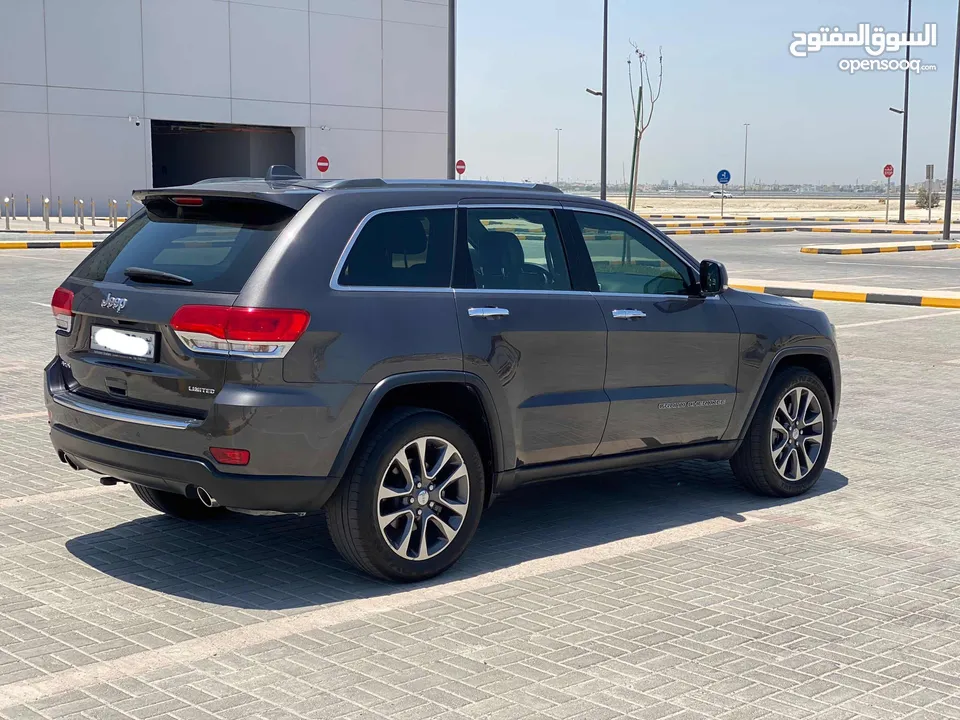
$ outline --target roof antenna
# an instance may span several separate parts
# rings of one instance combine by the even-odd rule
[[[286,165],[278,164],[270,166],[266,173],[265,180],[269,182],[276,181],[280,181],[299,180],[304,179],[294,169]]]

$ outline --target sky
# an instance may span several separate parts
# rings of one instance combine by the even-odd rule
[[[842,58],[869,58],[862,48],[826,48],[799,59],[788,52],[795,32],[815,32],[824,25],[850,32],[867,22],[895,32],[906,31],[907,0],[752,0],[651,2],[647,0],[610,0],[608,83],[608,180],[616,183],[629,174],[632,114],[627,68],[632,41],[654,58],[663,49],[663,90],[641,148],[640,183],[714,181],[719,168],[729,169],[733,186],[743,182],[744,123],[749,123],[747,178],[752,183],[868,183],[883,179],[882,166],[891,162],[900,173],[901,119],[887,108],[903,106],[904,72],[843,72],[837,66]],[[602,0],[458,0],[457,153],[467,164],[467,178],[556,181],[556,128],[560,127],[560,175],[563,180],[599,180],[601,102],[584,88],[601,88]],[[911,74],[907,182],[922,181],[927,163],[935,164],[937,178],[945,177],[958,0],[914,0],[912,30],[922,30],[924,23],[937,23],[937,47],[913,48],[912,57],[937,66],[937,71]]]

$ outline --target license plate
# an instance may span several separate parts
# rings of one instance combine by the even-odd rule
[[[113,355],[155,361],[156,357],[156,334],[99,326],[93,326],[91,330],[90,347],[92,351]]]

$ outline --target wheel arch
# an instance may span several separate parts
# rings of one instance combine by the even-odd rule
[[[741,445],[770,383],[777,372],[789,367],[797,367],[807,369],[819,378],[827,390],[832,407],[835,414],[840,395],[839,372],[836,362],[826,348],[815,346],[800,346],[781,349],[771,360],[752,400],[750,409],[737,433],[736,449]]]
[[[398,407],[414,407],[438,411],[449,416],[462,425],[478,445],[487,476],[485,486],[486,500],[489,504],[496,476],[504,470],[512,449],[504,446],[513,435],[500,425],[505,419],[498,411],[492,395],[483,380],[472,373],[453,371],[419,371],[390,376],[377,383],[366,398],[345,439],[331,469],[331,476],[340,478],[344,476],[365,434],[383,414]]]

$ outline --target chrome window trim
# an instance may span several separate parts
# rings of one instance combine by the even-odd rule
[[[68,409],[109,420],[169,429],[183,430],[200,426],[203,421],[194,419],[188,420],[158,413],[123,409],[104,403],[92,400],[82,399],[60,392],[51,395],[53,401],[59,405]]]
[[[452,287],[431,287],[405,286],[401,287],[389,286],[344,286],[339,283],[339,278],[348,257],[355,243],[365,226],[373,217],[386,213],[424,211],[435,210],[456,210],[458,206],[454,204],[441,204],[437,205],[386,207],[372,211],[362,218],[348,240],[340,256],[332,274],[329,285],[332,290],[346,292],[452,292]],[[453,257],[455,257],[456,234],[454,234],[454,248]]]
[[[513,210],[517,209],[528,210],[564,210],[563,206],[557,203],[553,204],[532,204],[524,202],[510,203],[479,203],[475,204],[462,201],[457,207],[467,210],[480,209],[492,209]]]

